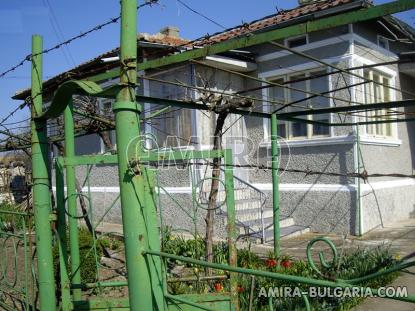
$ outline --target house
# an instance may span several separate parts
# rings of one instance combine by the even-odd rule
[[[309,108],[319,108],[410,99],[415,93],[415,70],[413,59],[415,30],[395,17],[388,17],[312,32],[299,36],[206,57],[201,60],[138,73],[142,77],[137,92],[145,96],[170,99],[199,101],[204,90],[217,94],[236,94],[255,99],[253,110],[268,111],[296,101],[297,105],[284,108],[281,113]],[[413,107],[362,113],[338,113],[306,116],[309,120],[345,124],[336,127],[279,120],[278,127],[280,142],[280,167],[286,169],[280,175],[280,199],[282,236],[287,236],[308,231],[361,234],[388,223],[414,216],[415,184],[414,179],[389,176],[361,179],[349,174],[358,172],[411,175],[414,167],[414,124],[404,122],[356,125],[350,123],[382,120],[396,114],[412,114]],[[266,237],[272,238],[272,224],[271,171],[248,166],[260,166],[270,164],[270,127],[269,120],[249,116],[230,115],[225,123],[224,147],[233,149],[234,163],[243,164],[235,170],[235,193],[238,225],[249,232],[261,231],[264,226]],[[156,35],[138,35],[139,59],[149,59],[238,37],[352,11],[371,5],[370,1],[358,0],[300,1],[299,6],[290,10],[277,12],[269,16],[193,42],[181,39],[176,28],[169,26]],[[156,140],[159,149],[170,148],[178,150],[197,149],[211,149],[215,120],[214,112],[186,109],[172,109],[142,123],[142,131]],[[195,225],[203,229],[203,207],[197,210],[202,213],[193,223],[187,214],[198,206],[192,199],[192,185],[200,185],[207,171],[206,166],[191,165],[181,168],[159,168],[157,179],[160,186],[161,206],[164,222],[178,228],[193,229]],[[118,192],[117,167],[98,165],[87,175],[87,169],[77,169],[77,175],[80,180],[89,175],[95,214],[102,215]],[[45,87],[51,94],[63,80],[84,78],[117,67],[118,48],[45,82]],[[76,149],[77,154],[109,152],[99,135],[93,134],[77,138]],[[222,236],[225,226],[224,210],[218,209],[216,223],[218,236]],[[107,222],[120,222],[122,217],[116,204],[106,215]],[[111,100],[102,99],[99,103],[101,113],[111,115]],[[144,103],[144,118],[160,108],[155,104]],[[30,93],[27,89],[15,95],[14,99],[25,99]],[[100,82],[105,87],[118,82],[114,80]],[[353,67],[352,75],[344,71]],[[111,140],[116,146],[115,137],[110,135]],[[295,52],[303,53],[314,58],[306,57]],[[264,80],[273,82],[272,88]],[[322,174],[306,174],[318,171]]]

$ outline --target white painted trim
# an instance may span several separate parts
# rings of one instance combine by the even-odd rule
[[[415,180],[411,178],[406,178],[404,179],[400,179],[385,181],[373,182],[369,184],[362,184],[361,187],[362,191],[369,191],[385,189],[395,188],[400,187],[415,186]]]
[[[300,46],[295,48],[295,50],[301,52],[321,47],[325,46],[330,45],[341,43],[350,39],[351,35],[352,34],[345,34],[347,35],[342,35],[340,36],[309,43],[306,45]],[[280,51],[274,52],[257,57],[256,60],[258,62],[263,62],[267,61],[272,60],[286,56],[292,55],[293,53],[289,51],[281,50],[283,51]]]
[[[360,135],[360,144],[367,145],[387,146],[393,147],[397,147],[401,145],[402,144],[402,140],[396,138],[390,137],[380,138],[382,137],[373,137],[362,135]]]
[[[278,185],[281,192],[289,192],[287,191],[296,192],[308,192],[312,191],[319,192],[350,192],[358,190],[356,184],[300,184],[282,183]],[[415,180],[411,178],[407,178],[405,179],[401,179],[385,181],[374,182],[363,184],[361,184],[361,192],[370,192],[374,190],[389,189],[402,187],[415,186]],[[272,191],[273,188],[271,183],[262,184],[256,183],[252,185],[260,190],[265,191]]]
[[[378,34],[377,37],[377,43],[379,47],[381,47],[380,45],[380,41],[383,40],[384,40],[384,41],[386,44],[386,48],[389,52],[390,51],[389,46],[389,40],[385,37],[381,35]]]
[[[184,187],[164,187],[165,190],[170,194],[191,194],[192,192],[192,187],[188,186]],[[160,195],[165,194],[165,193],[161,188],[160,191]],[[158,192],[158,187],[156,187],[156,191]]]
[[[372,70],[381,72],[391,77],[391,78],[395,78],[398,74],[397,72],[385,66],[377,66]],[[372,65],[377,63],[369,59],[356,54],[355,54],[353,55],[352,56],[353,60],[356,60],[360,62],[365,65]]]
[[[288,74],[293,75],[297,72],[299,73],[303,71],[311,70],[312,69],[317,69],[323,66],[317,64],[314,62],[306,62],[308,63],[303,63],[298,65],[280,69],[272,70],[259,73],[258,76],[259,78],[264,79],[276,77]],[[323,59],[322,61],[329,63],[335,63],[348,58],[349,58],[353,56],[350,54],[345,54],[343,55],[330,57],[330,58]]]
[[[360,43],[368,48],[386,56],[394,59],[398,59],[398,55],[388,50],[381,47],[376,43],[370,41],[355,33],[350,33],[339,36],[314,42],[295,48],[296,51],[302,52],[330,45],[341,43],[348,41],[351,42],[351,41]],[[277,59],[283,57],[288,56],[294,54],[291,52],[282,50],[270,53],[257,57],[256,60],[258,62],[263,62]],[[350,53],[354,52],[354,45],[353,47],[353,52],[351,48]]]
[[[291,191],[304,192],[314,191],[317,192],[347,192],[356,191],[357,187],[355,184],[305,184],[281,183],[279,186],[279,190],[283,192]],[[411,178],[407,178],[405,179],[401,179],[368,183],[361,185],[361,191],[369,191],[394,188],[411,186],[415,186],[415,180]],[[164,189],[171,194],[192,194],[192,187],[184,186],[186,187],[165,187]],[[90,187],[91,192],[98,193],[119,193],[119,187],[98,187]],[[270,183],[263,184],[255,183],[253,186],[263,191],[272,191],[272,184]],[[82,189],[83,193],[88,191],[88,187],[83,187]],[[54,185],[51,190],[56,191],[56,187]],[[164,190],[159,192],[163,194]],[[155,191],[158,191],[157,186]]]
[[[285,140],[285,143],[280,146],[282,148],[305,147],[320,146],[324,146],[344,144],[353,144],[355,140],[355,136],[351,135],[345,135],[343,136],[337,136],[329,137],[315,138],[296,140]],[[267,141],[260,143],[260,147],[270,148],[271,146],[270,142]]]
[[[203,62],[209,63],[213,63],[222,68],[227,69],[233,70],[237,70],[241,72],[248,72],[253,71],[257,69],[257,67],[256,63],[255,63],[244,61],[222,56],[215,55],[213,56],[209,56],[205,57],[205,61]]]
[[[305,192],[313,191],[322,192],[348,192],[355,191],[354,185],[350,184],[349,185],[345,184],[292,184],[288,184],[281,183],[283,184],[279,184],[279,190],[283,192],[288,191],[296,192],[294,191]],[[251,184],[260,190],[265,191],[272,191],[272,184]]]
[[[399,59],[399,56],[391,51],[379,46],[377,43],[378,42],[374,43],[370,41],[355,33],[353,35],[354,40],[371,49],[375,51],[388,57],[392,58],[396,60]]]
[[[90,192],[93,193],[120,193],[120,191],[119,187],[115,186],[116,187],[94,186],[96,187],[90,187]],[[179,194],[181,193],[186,194],[191,194],[192,192],[192,187],[188,186],[184,186],[186,187],[164,187],[164,188],[168,193]],[[81,192],[88,192],[88,187],[83,187]],[[160,194],[164,194],[165,193],[161,188],[160,190]],[[56,191],[56,187],[54,185],[51,190]],[[67,187],[65,185],[64,189],[66,193]],[[156,187],[156,191],[159,191],[158,187]]]

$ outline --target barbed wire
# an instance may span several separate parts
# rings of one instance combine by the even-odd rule
[[[33,54],[29,54],[23,58],[20,62],[6,70],[0,73],[0,79],[9,73],[14,71],[25,64],[27,62],[31,61],[32,57],[51,52],[71,43],[76,40],[80,39],[109,25],[117,23],[121,19],[121,15],[111,18],[107,21],[103,23],[97,25],[88,30],[84,31],[79,34],[57,44],[49,48],[45,49],[38,53]],[[158,0],[147,0],[146,2],[137,6],[137,10],[138,10],[146,6],[150,6],[158,3]]]
[[[192,12],[205,19],[219,27],[223,29],[227,29],[227,28],[213,19],[200,12],[195,9],[191,7],[187,4],[180,0],[175,0],[179,3],[186,8]]]
[[[336,177],[360,178],[367,182],[368,178],[390,177],[399,178],[415,178],[415,174],[388,173],[374,173],[370,174],[365,170],[359,173],[355,172],[344,173],[332,172],[327,172],[319,171],[308,169],[290,169],[278,167],[279,168],[274,169],[280,172],[297,173],[302,173],[305,175],[304,177],[315,175],[322,175]],[[160,165],[158,161],[142,161],[157,168],[164,167],[172,167],[177,166],[183,168],[196,165],[203,166],[208,165],[213,166],[213,163],[192,162],[189,160],[181,160],[181,163],[164,163]],[[273,170],[272,166],[265,165],[259,164],[219,164],[223,167],[242,168],[249,168],[267,171],[269,170]],[[170,162],[173,160],[163,160],[163,162]]]

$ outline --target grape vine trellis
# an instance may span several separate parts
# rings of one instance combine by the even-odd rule
[[[325,287],[354,288],[364,281],[413,266],[414,261],[402,262],[389,269],[356,279],[348,280],[326,280],[312,259],[311,253],[313,244],[320,241],[328,244],[333,252],[333,260],[329,264],[322,253],[319,254],[320,263],[325,269],[336,263],[337,255],[334,245],[326,238],[318,238],[310,242],[307,252],[310,266],[323,277],[316,279],[237,267],[235,208],[234,196],[232,152],[228,150],[179,152],[175,151],[163,152],[144,148],[139,128],[141,110],[140,101],[152,101],[158,104],[194,109],[207,109],[203,105],[172,100],[167,101],[136,96],[137,71],[171,65],[214,54],[337,26],[367,20],[410,9],[415,7],[414,1],[402,0],[316,20],[237,38],[137,64],[136,18],[137,0],[121,0],[121,70],[113,70],[87,80],[72,80],[61,84],[54,95],[51,105],[43,112],[42,97],[42,37],[33,35],[32,48],[32,138],[33,184],[34,214],[0,211],[0,244],[3,248],[0,263],[0,304],[5,309],[19,308],[29,310],[92,310],[97,309],[120,310],[223,310],[238,309],[236,274],[245,274],[290,282]],[[165,157],[179,161],[202,160],[223,157],[224,165],[224,182],[226,207],[228,255],[227,264],[212,263],[166,253],[161,249],[159,225],[157,218],[156,168],[152,167],[152,163],[162,161]],[[76,166],[91,166],[98,164],[114,164],[118,166],[127,277],[127,281],[82,283],[80,267],[83,260],[80,255],[78,222],[82,216],[77,215],[77,197],[83,196],[90,202],[89,195],[77,192],[76,188],[75,171]],[[116,155],[75,155],[72,95],[114,98],[115,125],[118,151]],[[219,294],[173,295],[167,292],[165,259],[170,259],[206,268],[229,272],[229,291]],[[274,224],[274,249],[278,254],[280,237],[279,222],[277,123],[279,119],[310,122],[299,117],[311,114],[363,111],[388,107],[405,107],[413,104],[413,100],[404,101],[309,110],[282,114],[233,109],[231,113],[270,119],[271,123]],[[65,140],[65,153],[55,161],[56,183],[56,209],[52,210],[50,194],[50,178],[47,160],[48,148],[46,132],[46,121],[60,116],[64,114]],[[102,294],[92,297],[86,295],[85,289],[97,288],[99,292],[108,287],[128,287],[128,298],[109,298]],[[54,239],[59,247],[59,284],[55,278],[52,249]],[[120,84],[104,89],[95,82],[120,76]],[[4,215],[10,215],[14,218],[21,218],[17,231],[11,231]],[[37,263],[33,262],[31,222],[34,218]],[[98,239],[94,234],[92,247],[88,253],[94,254],[96,265],[100,268],[97,256]],[[10,271],[19,265],[23,259],[24,272],[21,279]],[[415,296],[401,297],[392,298],[406,301],[415,302]],[[305,307],[310,308],[307,296],[303,296]],[[92,217],[93,209],[90,203],[88,214]],[[377,289],[367,289],[376,295]],[[339,124],[324,124],[332,127]],[[66,194],[64,189],[66,178]]]

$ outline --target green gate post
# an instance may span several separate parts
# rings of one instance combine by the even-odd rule
[[[77,197],[75,167],[72,165],[66,165],[66,183],[67,189],[66,200],[68,212],[69,238],[70,243],[71,269],[71,283],[77,284],[81,284],[80,259],[78,233]],[[65,158],[70,158],[75,156],[74,130],[73,109],[72,99],[66,107],[64,113],[64,127],[65,149],[64,148]],[[73,289],[73,299],[77,301],[82,299],[81,289]]]
[[[146,200],[144,185],[144,172],[143,167],[140,163],[140,153],[141,145],[136,148],[138,154],[134,158],[128,151],[129,145],[135,141],[141,143],[139,126],[141,109],[141,105],[135,102],[137,78],[137,40],[136,36],[137,26],[137,0],[121,0],[121,36],[120,83],[121,89],[117,95],[113,108],[115,115],[118,165],[123,228],[125,243],[125,250],[129,292],[130,309],[136,311],[153,310],[153,299],[160,295],[153,296],[150,273],[143,252],[149,248],[149,240],[148,231],[156,228],[149,228],[145,222],[144,211],[149,206],[145,204]],[[162,295],[162,287],[160,286],[159,290]]]
[[[229,265],[235,267],[237,266],[237,257],[236,238],[237,240],[236,221],[235,201],[234,192],[234,185],[233,164],[232,151],[233,150],[229,149],[224,150],[225,174],[225,187],[226,195],[227,217],[228,226],[227,231],[228,238],[229,260]],[[237,273],[230,272],[231,304],[239,311],[239,302],[237,288],[238,277]]]
[[[279,196],[279,165],[278,160],[279,154],[278,150],[277,133],[277,117],[274,112],[271,116],[271,133],[272,171],[273,195],[273,217],[274,249],[274,253],[277,258],[280,254],[280,219]]]
[[[59,265],[60,271],[61,293],[61,304],[60,304],[62,311],[67,311],[71,310],[70,281],[67,269],[68,264],[67,247],[66,217],[65,206],[64,178],[63,173],[63,169],[59,162],[55,160],[55,175],[56,197],[57,221],[57,233],[58,235],[57,240],[59,247]]]
[[[52,234],[50,220],[51,207],[49,169],[49,148],[47,140],[47,134],[46,121],[34,118],[42,113],[42,45],[43,47],[42,37],[38,35],[32,35],[32,60],[31,83],[31,91],[32,105],[31,110],[32,118],[31,125],[32,157],[33,191],[34,216],[36,231],[36,243],[38,262],[38,268],[40,309],[43,311],[56,310],[55,286],[53,266],[52,245]]]

